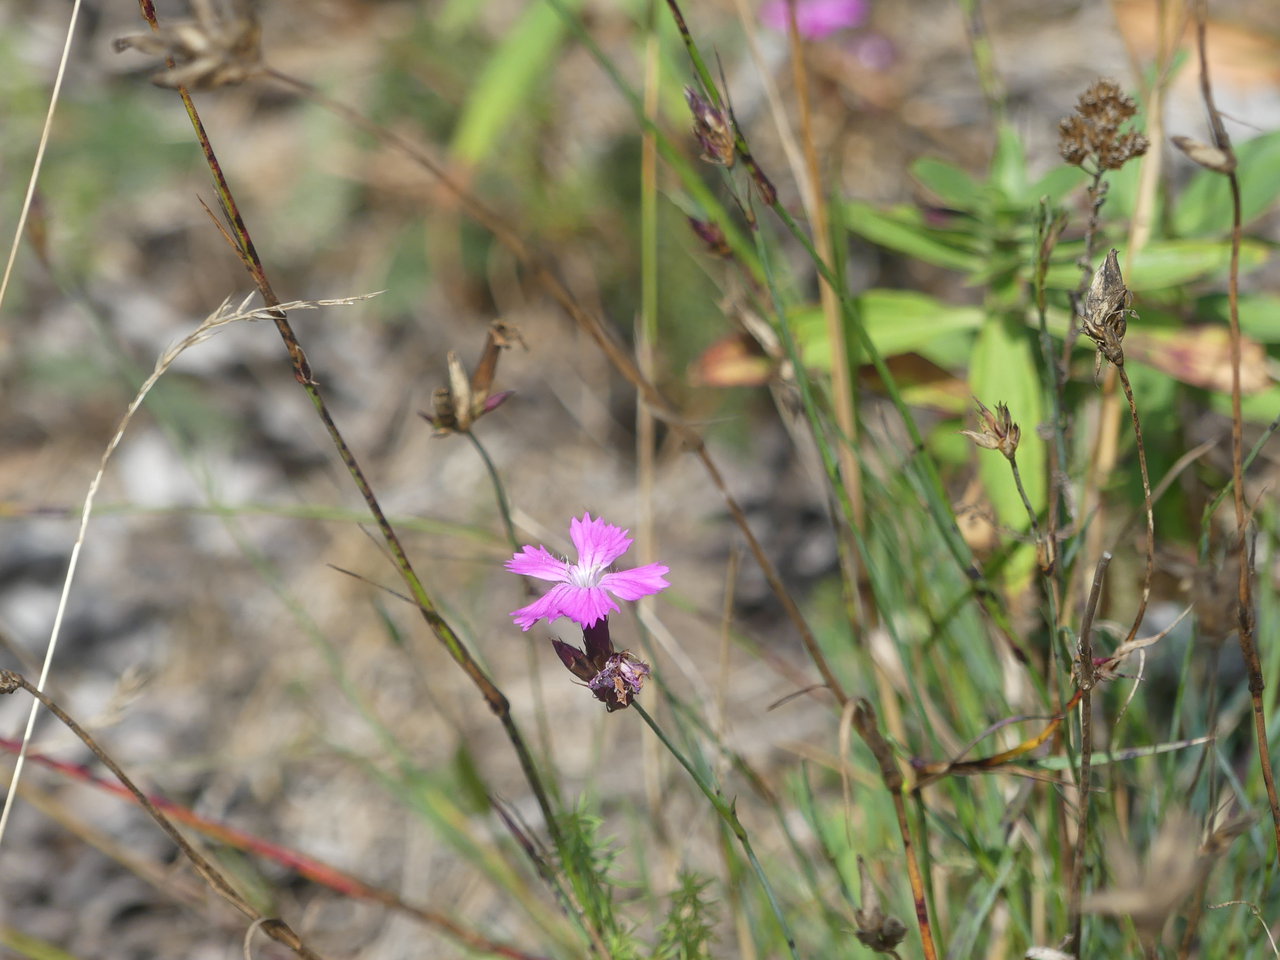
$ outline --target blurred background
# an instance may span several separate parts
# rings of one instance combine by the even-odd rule
[[[658,877],[689,859],[716,861],[712,813],[679,780],[632,714],[609,715],[569,678],[545,641],[567,622],[521,634],[507,614],[528,600],[501,563],[510,555],[486,465],[464,436],[437,437],[418,415],[448,378],[447,352],[473,365],[495,318],[517,327],[524,342],[503,353],[494,388],[516,393],[475,429],[504,482],[520,541],[568,552],[567,519],[585,511],[645,533],[644,549],[672,568],[648,659],[771,784],[830,747],[831,710],[813,696],[766,708],[815,681],[813,670],[702,468],[660,425],[653,480],[637,485],[636,390],[432,175],[290,86],[265,77],[194,96],[275,290],[283,300],[381,294],[352,306],[296,313],[292,320],[330,407],[440,608],[496,680],[549,759],[567,806],[587,795],[613,837]],[[187,352],[158,384],[106,468],[48,688],[142,782],[203,814],[296,848],[537,953],[536,925],[483,869],[446,839],[454,810],[477,844],[504,842],[505,828],[484,806],[481,783],[531,823],[538,815],[498,724],[406,602],[347,473],[335,455],[269,323],[237,323]],[[116,38],[147,32],[135,5],[119,0],[85,3],[28,228],[0,319],[0,665],[37,676],[88,485],[128,403],[160,353],[253,283],[200,205],[218,203],[177,93],[151,84],[158,57],[112,48]],[[522,0],[264,0],[258,5],[264,61],[421,147],[502,217],[624,345],[633,342],[641,294],[641,132],[632,106],[551,6]],[[992,156],[994,129],[969,39],[985,36],[1032,180],[1058,167],[1057,122],[1098,75],[1131,89],[1156,50],[1151,1],[863,2],[845,27],[810,41],[812,125],[829,194],[871,204],[940,206],[907,171],[928,156],[981,176]],[[836,544],[817,460],[760,376],[731,369],[742,284],[688,226],[697,204],[666,164],[659,164],[655,382],[703,435],[785,582],[820,627],[841,619]],[[25,936],[82,957],[231,957],[244,925],[179,864],[156,827],[129,803],[31,766],[0,852],[0,954],[36,957]],[[802,203],[770,98],[796,123],[787,37],[753,0],[686,3],[689,28],[719,61],[737,118],[788,209]],[[334,894],[281,867],[215,844],[218,860],[327,955],[387,958],[472,955],[411,920]],[[15,228],[72,5],[12,0],[0,7],[0,221],[7,239]],[[1248,135],[1280,126],[1280,7],[1266,0],[1212,3],[1219,107]],[[658,124],[691,163],[698,155],[681,89],[693,76],[665,8],[633,0],[565,0],[602,53],[633,89],[642,87],[648,17],[659,23]],[[846,257],[850,286],[920,290],[956,306],[978,305],[982,294],[961,276],[851,235]],[[1184,70],[1171,87],[1165,129],[1205,137],[1195,74]],[[782,268],[793,303],[816,304],[815,275],[797,244],[784,243]],[[42,718],[33,749],[78,763],[90,758],[70,734]],[[957,407],[921,410],[929,429],[954,435],[969,397],[955,356]],[[29,701],[0,703],[0,734],[18,738]],[[613,625],[619,647],[641,643],[630,617]],[[408,763],[421,772],[415,800],[394,773]],[[1274,210],[1252,224],[1254,236],[1277,240]],[[157,3],[162,23],[191,15],[183,3]],[[958,498],[966,483],[965,452],[952,478]],[[1274,270],[1265,265],[1250,283],[1273,288]],[[738,956],[727,934],[712,955]]]

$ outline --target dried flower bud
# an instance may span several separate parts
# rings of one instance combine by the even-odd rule
[[[1133,312],[1128,309],[1132,297],[1124,282],[1118,262],[1118,251],[1113,247],[1094,276],[1084,303],[1081,329],[1096,345],[1100,356],[1117,366],[1124,366],[1124,356],[1122,343],[1127,329],[1127,316]]]
[[[878,893],[871,881],[863,857],[859,855],[857,860],[860,882],[861,908],[854,911],[854,918],[857,928],[854,933],[860,942],[879,953],[892,953],[905,936],[907,928],[899,919],[883,912]]]
[[[1201,166],[1223,174],[1230,174],[1236,169],[1237,161],[1233,153],[1192,138],[1183,136],[1172,136],[1172,141],[1189,159]]]
[[[626,650],[610,657],[601,671],[588,684],[596,698],[605,703],[607,710],[611,712],[629,706],[632,700],[641,690],[650,673],[650,667]]]
[[[1081,166],[1092,159],[1098,170],[1115,170],[1134,157],[1143,155],[1149,147],[1149,140],[1143,135],[1132,131],[1121,133],[1119,129],[1137,113],[1137,107],[1133,99],[1124,95],[1114,81],[1098,80],[1080,96],[1074,113],[1059,122],[1059,147],[1062,158],[1069,164]]]
[[[694,120],[693,132],[701,147],[703,160],[727,167],[733,166],[735,159],[735,138],[732,128],[723,111],[714,106],[691,87],[685,87],[685,96]]]
[[[616,652],[610,637],[607,617],[584,629],[584,645],[587,652],[557,639],[552,640],[554,649],[564,665],[577,677],[586,682],[595,697],[606,705],[609,712],[628,707],[636,695],[640,693],[651,672],[649,665],[640,660],[627,650]]]
[[[234,16],[218,17],[205,5],[196,5],[197,19],[188,21],[178,21],[153,33],[125,36],[113,41],[117,52],[132,48],[143,53],[165,57],[174,61],[175,66],[152,76],[152,82],[161,87],[204,89],[242,83],[261,70],[260,25],[247,4],[240,3]]]
[[[695,233],[713,255],[718,257],[727,258],[732,256],[732,251],[722,229],[715,222],[699,220],[693,217],[688,217],[689,224]]]
[[[499,352],[517,342],[523,345],[518,329],[500,321],[493,321],[490,325],[483,350],[474,372],[469,378],[456,353],[450,350],[447,356],[449,387],[437,388],[432,395],[433,414],[419,413],[435,427],[437,437],[459,432],[467,432],[479,418],[496,409],[512,395],[513,391],[504,391],[494,394],[490,393],[495,376]]]
[[[982,422],[982,429],[978,431],[966,430],[960,432],[985,449],[998,450],[1011,462],[1015,457],[1017,448],[1020,441],[1020,427],[1012,422],[1010,412],[1006,404],[998,403],[994,414],[979,400],[974,399],[978,407],[978,414]]]
[[[760,194],[761,199],[764,204],[771,207],[777,203],[777,191],[771,181],[752,157],[749,167],[753,180]]]

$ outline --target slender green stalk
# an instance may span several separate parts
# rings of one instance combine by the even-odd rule
[[[511,516],[510,504],[501,478],[487,450],[472,430],[465,430],[464,433],[481,458],[493,486],[501,517],[510,547],[514,551],[519,551],[520,547]]]
[[[632,705],[663,745],[688,773],[742,847],[765,894],[787,944],[788,951],[795,960],[799,960],[796,940],[771,884],[755,853],[746,830],[737,815],[734,801],[726,801],[720,793],[676,746],[652,717],[637,701]]]

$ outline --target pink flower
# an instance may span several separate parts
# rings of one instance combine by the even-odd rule
[[[797,28],[801,36],[811,39],[821,39],[839,30],[858,26],[866,17],[868,4],[867,0],[796,0],[796,12]],[[787,0],[772,0],[761,8],[761,21],[771,28],[785,33],[788,29],[788,17]]]
[[[657,593],[670,585],[662,576],[668,572],[668,566],[654,563],[628,570],[606,572],[608,567],[628,549],[633,541],[628,531],[585,514],[581,519],[573,518],[570,524],[570,535],[579,555],[575,565],[555,557],[544,547],[525,547],[505,564],[513,572],[556,583],[549,592],[537,601],[510,614],[525,632],[541,618],[550,622],[562,617],[568,617],[584,627],[590,627],[619,607],[609,594],[629,602]]]

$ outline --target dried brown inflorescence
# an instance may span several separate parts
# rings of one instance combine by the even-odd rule
[[[862,906],[854,911],[855,935],[860,942],[875,952],[898,956],[895,949],[906,936],[906,926],[896,917],[883,911],[878,893],[871,880],[863,857],[859,855],[857,861],[859,874]]]
[[[727,258],[732,256],[732,250],[724,233],[720,226],[711,221],[704,221],[691,216],[687,218],[692,229],[711,254],[718,257]]]
[[[1094,276],[1084,303],[1081,319],[1083,333],[1095,342],[1100,357],[1118,367],[1124,364],[1123,340],[1127,330],[1127,316],[1133,312],[1128,308],[1133,298],[1124,283],[1118,260],[1118,251],[1113,247]]]
[[[1131,158],[1144,155],[1150,145],[1146,136],[1133,131],[1121,132],[1121,128],[1136,115],[1137,109],[1135,101],[1123,93],[1113,80],[1098,80],[1080,96],[1074,113],[1060,121],[1059,153],[1067,163],[1083,167],[1090,162],[1098,170],[1117,170]]]
[[[455,351],[448,352],[449,386],[435,389],[432,398],[433,412],[419,414],[435,427],[435,437],[469,431],[476,420],[495,409],[511,396],[512,391],[491,393],[500,351],[516,343],[524,344],[518,329],[501,321],[492,321],[480,359],[470,379]]]
[[[152,76],[153,84],[173,88],[209,89],[242,83],[262,70],[260,26],[251,6],[244,0],[234,3],[232,13],[224,14],[209,0],[192,3],[195,19],[175,22],[152,33],[126,36],[114,41],[117,52],[132,48],[147,54],[162,56],[173,62],[170,68]]]
[[[617,651],[611,642],[608,620],[604,618],[583,630],[585,651],[557,639],[552,639],[553,646],[564,665],[577,677],[586,682],[595,697],[604,703],[610,713],[630,705],[650,675],[650,667],[629,651]]]
[[[702,150],[702,160],[727,167],[732,167],[736,157],[735,138],[732,125],[724,112],[692,88],[686,86],[685,95],[694,121],[693,132]]]
[[[975,397],[982,429],[977,431],[963,429],[962,434],[969,437],[982,448],[1000,451],[1003,456],[1012,461],[1015,457],[1020,438],[1020,427],[1012,421],[1010,412],[1006,404],[998,402],[994,413]]]

